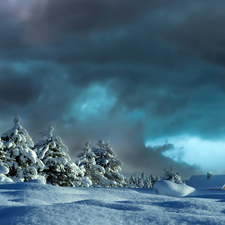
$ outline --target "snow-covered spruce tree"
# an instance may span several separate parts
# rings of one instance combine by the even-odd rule
[[[54,126],[49,126],[49,129],[40,133],[42,137],[46,136],[47,139],[39,141],[34,147],[34,151],[35,151],[39,159],[42,160],[45,165],[45,167],[41,173],[42,175],[46,177],[47,183],[51,183],[52,185],[59,186],[68,186],[72,187],[76,186],[77,187],[81,185],[82,178],[83,174],[76,164],[72,162],[70,156],[65,152],[69,150],[66,145],[65,145],[60,137],[53,135]]]
[[[175,173],[173,170],[173,169],[172,165],[170,169],[163,169],[165,170],[165,174],[163,178],[163,180],[168,180],[178,184],[184,184],[184,182],[183,182],[180,174],[179,173]]]
[[[155,183],[159,180],[160,180],[160,177],[155,177],[154,174],[151,174],[150,177],[152,185],[153,187]]]
[[[137,177],[133,175],[129,177],[125,177],[123,186],[127,188],[142,188],[142,186],[140,186],[139,179],[139,177]]]
[[[2,141],[1,138],[0,136],[0,166],[7,167],[9,171],[9,167],[7,163],[7,162],[9,163],[13,161],[14,161],[14,160],[10,158],[10,154],[6,151],[4,151],[5,146],[4,146]]]
[[[115,183],[110,186],[121,187],[123,187],[124,177],[118,172],[122,170],[121,167],[123,164],[121,161],[116,158],[117,157],[115,152],[112,149],[109,143],[109,139],[105,144],[104,141],[100,139],[97,144],[98,148],[92,148],[92,151],[95,155],[96,164],[99,165],[104,168],[105,171],[104,176],[108,179],[115,182]]]
[[[123,187],[128,188],[135,188],[133,179],[135,178],[133,176],[129,177],[130,176],[124,176],[124,180]]]
[[[90,142],[86,142],[82,152],[77,155],[77,158],[76,163],[84,173],[84,176],[82,186],[88,187],[92,185],[92,186],[96,187],[100,186],[101,187],[106,187],[115,186],[116,184],[115,182],[109,179],[104,176],[105,172],[105,169],[101,166],[96,164],[95,158],[97,157],[91,150],[89,144],[90,146]]]
[[[141,176],[140,180],[141,178],[143,185],[142,189],[143,188],[152,188],[152,186],[151,177],[146,175],[144,174],[146,173],[142,173]]]
[[[11,178],[15,181],[28,181],[34,179],[39,179],[44,180],[44,177],[40,176],[37,171],[44,168],[44,164],[37,157],[36,153],[31,149],[34,145],[32,139],[29,135],[27,131],[22,127],[20,123],[21,119],[17,114],[14,119],[15,124],[13,128],[2,134],[3,146],[4,146],[3,151],[3,159],[4,163],[9,169],[9,173],[6,175]]]
[[[143,172],[141,175],[137,177],[133,176],[125,178],[124,187],[131,188],[152,188],[151,176],[146,176]]]
[[[136,177],[138,176],[131,176],[130,181],[130,183],[132,183],[133,188],[143,188],[144,186],[144,181],[143,181],[141,176]]]

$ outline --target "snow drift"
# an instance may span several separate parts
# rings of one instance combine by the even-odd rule
[[[161,195],[163,195],[175,197],[181,197],[186,196],[194,192],[195,190],[195,189],[191,187],[184,184],[177,184],[171,181],[162,180],[158,180],[154,185],[154,189],[156,190],[156,194]]]
[[[85,188],[63,187],[42,184],[38,179],[27,182],[0,184],[0,225],[23,225],[27,224],[56,225],[82,225],[86,224],[91,225],[120,225],[166,224],[170,225],[179,224],[225,224],[225,204],[222,203],[225,201],[225,192],[221,190],[219,191],[209,191],[202,196],[176,198],[155,194],[155,189],[151,188],[136,188],[132,189],[126,188]],[[159,182],[156,187],[161,185],[163,188],[157,189],[165,191],[165,185],[169,182]],[[172,184],[173,190],[176,185]]]

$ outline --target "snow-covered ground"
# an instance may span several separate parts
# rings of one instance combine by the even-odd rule
[[[225,191],[220,190],[214,191],[202,191],[187,187],[183,185],[172,184],[167,181],[162,181],[156,184],[154,189],[137,189],[115,188],[81,188],[59,187],[48,185],[33,181],[34,182],[8,183],[0,183],[0,224],[2,225],[47,224],[67,224],[88,224],[103,225],[112,224],[172,224],[225,224]],[[184,196],[182,197],[171,197],[173,196]]]

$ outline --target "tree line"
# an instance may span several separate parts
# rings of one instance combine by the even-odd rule
[[[178,183],[183,183],[183,182],[179,173],[174,173],[172,168],[165,170],[165,175],[162,177],[155,177],[152,173],[149,177],[143,173],[139,176],[134,176],[128,177],[121,174],[123,163],[118,159],[109,142],[99,139],[95,147],[90,148],[90,142],[86,142],[84,148],[77,156],[77,160],[73,162],[68,153],[69,150],[60,137],[53,134],[54,126],[49,126],[48,130],[40,132],[43,138],[44,139],[34,144],[26,129],[23,128],[21,124],[21,119],[19,115],[14,116],[14,127],[2,134],[0,138],[0,166],[5,169],[4,175],[0,174],[3,178],[3,176],[15,182],[24,182],[36,179],[58,186],[81,187],[116,187],[139,188],[151,188],[157,180],[163,179],[172,181]]]

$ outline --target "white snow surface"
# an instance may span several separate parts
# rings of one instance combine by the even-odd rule
[[[44,184],[40,181],[34,180],[29,182],[5,183],[0,183],[0,225],[15,225],[38,224],[44,225],[55,224],[68,224],[78,224],[82,225],[87,224],[109,225],[128,224],[130,225],[145,224],[225,224],[225,191],[221,190],[195,190],[185,197],[173,197],[161,195],[156,195],[154,188],[146,189],[106,188],[84,188],[62,187]],[[173,190],[177,187],[172,184],[170,186],[166,183],[157,183],[158,188],[163,190],[167,187]]]

